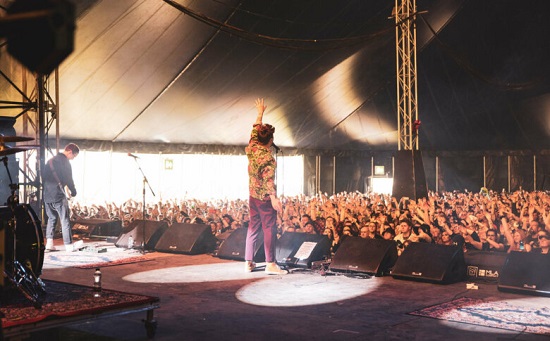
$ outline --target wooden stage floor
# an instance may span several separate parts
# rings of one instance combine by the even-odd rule
[[[466,282],[443,285],[395,279],[390,276],[365,278],[358,276],[328,275],[315,271],[296,271],[284,276],[268,276],[261,271],[245,274],[243,262],[220,259],[207,254],[197,255],[165,254],[157,258],[154,251],[148,255],[149,261],[103,267],[103,288],[160,298],[159,308],[154,310],[154,318],[158,324],[154,340],[405,340],[549,340],[548,324],[538,329],[539,334],[516,328],[532,322],[524,312],[530,309],[548,314],[549,298],[500,292],[494,283],[477,283],[477,289],[468,289]],[[143,323],[143,311],[102,319],[92,319],[57,328],[52,337],[62,340],[148,340]],[[456,322],[449,319],[439,319],[410,314],[416,311],[462,298],[505,304],[512,307],[520,307],[520,313],[509,318],[516,320],[493,325],[476,322]],[[67,267],[44,269],[41,279],[91,286],[93,279],[93,269]]]

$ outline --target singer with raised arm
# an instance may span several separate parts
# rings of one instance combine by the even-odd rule
[[[47,162],[42,172],[43,190],[43,198],[45,206],[45,211],[48,218],[46,232],[46,251],[51,251],[56,250],[53,241],[55,227],[59,217],[65,250],[71,252],[76,250],[82,243],[82,241],[73,244],[72,233],[70,223],[70,213],[68,201],[69,197],[74,197],[77,193],[72,175],[72,169],[70,161],[77,157],[80,150],[78,146],[72,142],[65,146],[63,152],[56,155]]]
[[[266,274],[282,275],[288,272],[280,268],[275,261],[275,254],[277,239],[277,212],[282,212],[282,206],[276,194],[275,176],[276,166],[276,161],[270,149],[273,145],[275,128],[268,124],[263,124],[263,115],[267,107],[263,99],[259,98],[255,102],[257,110],[257,117],[253,126],[249,143],[245,150],[248,160],[249,188],[249,205],[250,219],[246,238],[245,257],[245,272],[252,272],[256,266],[253,259],[260,234],[263,229],[265,255],[267,264],[265,270]]]

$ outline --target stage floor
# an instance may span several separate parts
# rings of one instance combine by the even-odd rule
[[[529,329],[530,317],[523,312],[530,310],[536,314],[548,314],[549,298],[499,292],[495,283],[477,283],[477,289],[467,289],[467,282],[444,285],[394,279],[388,276],[366,278],[359,276],[327,275],[317,271],[297,270],[285,276],[268,276],[261,271],[245,274],[243,262],[221,259],[208,255],[163,254],[159,257],[149,254],[149,261],[102,267],[104,288],[160,298],[160,307],[153,312],[158,325],[154,340],[376,340],[530,340],[548,340],[550,334],[548,322],[537,329]],[[72,340],[77,337],[81,340],[147,340],[142,321],[143,312],[104,319],[97,319],[60,328],[56,336],[59,340]],[[451,318],[439,319],[410,314],[422,309],[464,298],[499,303],[520,310],[515,315],[504,313],[515,320],[491,325],[489,315],[485,324],[478,321],[454,322]],[[94,268],[44,268],[42,279],[73,283],[88,286],[92,284]],[[470,309],[462,309],[467,313],[478,314]],[[527,332],[535,330],[540,334]]]

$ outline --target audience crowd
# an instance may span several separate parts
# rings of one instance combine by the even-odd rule
[[[521,190],[510,193],[498,193],[482,188],[479,193],[461,192],[429,193],[428,198],[413,200],[406,198],[399,199],[385,195],[342,192],[334,195],[319,193],[314,196],[280,197],[284,210],[278,220],[279,236],[286,232],[299,232],[325,235],[331,240],[333,254],[346,236],[357,236],[363,238],[391,239],[396,241],[399,255],[410,242],[420,242],[462,246],[465,252],[472,250],[503,252],[517,251],[526,252],[548,253],[550,244],[550,193],[541,191],[528,192]],[[144,211],[141,201],[129,200],[121,204],[109,203],[90,205],[82,205],[77,202],[71,203],[71,219],[119,219],[124,227],[136,219],[145,219],[165,221],[170,225],[176,223],[198,223],[209,224],[213,234],[221,238],[231,231],[248,225],[249,216],[247,200],[215,200],[206,202],[192,199],[163,201],[147,204]]]

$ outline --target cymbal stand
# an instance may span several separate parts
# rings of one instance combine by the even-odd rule
[[[27,299],[31,301],[33,305],[36,309],[41,309],[44,297],[45,292],[46,293],[44,284],[34,273],[31,269],[17,261],[17,223],[15,210],[19,203],[17,192],[18,185],[13,183],[11,175],[8,166],[8,157],[4,156],[1,160],[6,168],[10,183],[10,188],[11,194],[8,199],[7,204],[11,212],[11,216],[7,224],[10,230],[13,241],[12,257],[6,265],[4,271],[4,275]],[[8,237],[5,241],[9,242]]]

